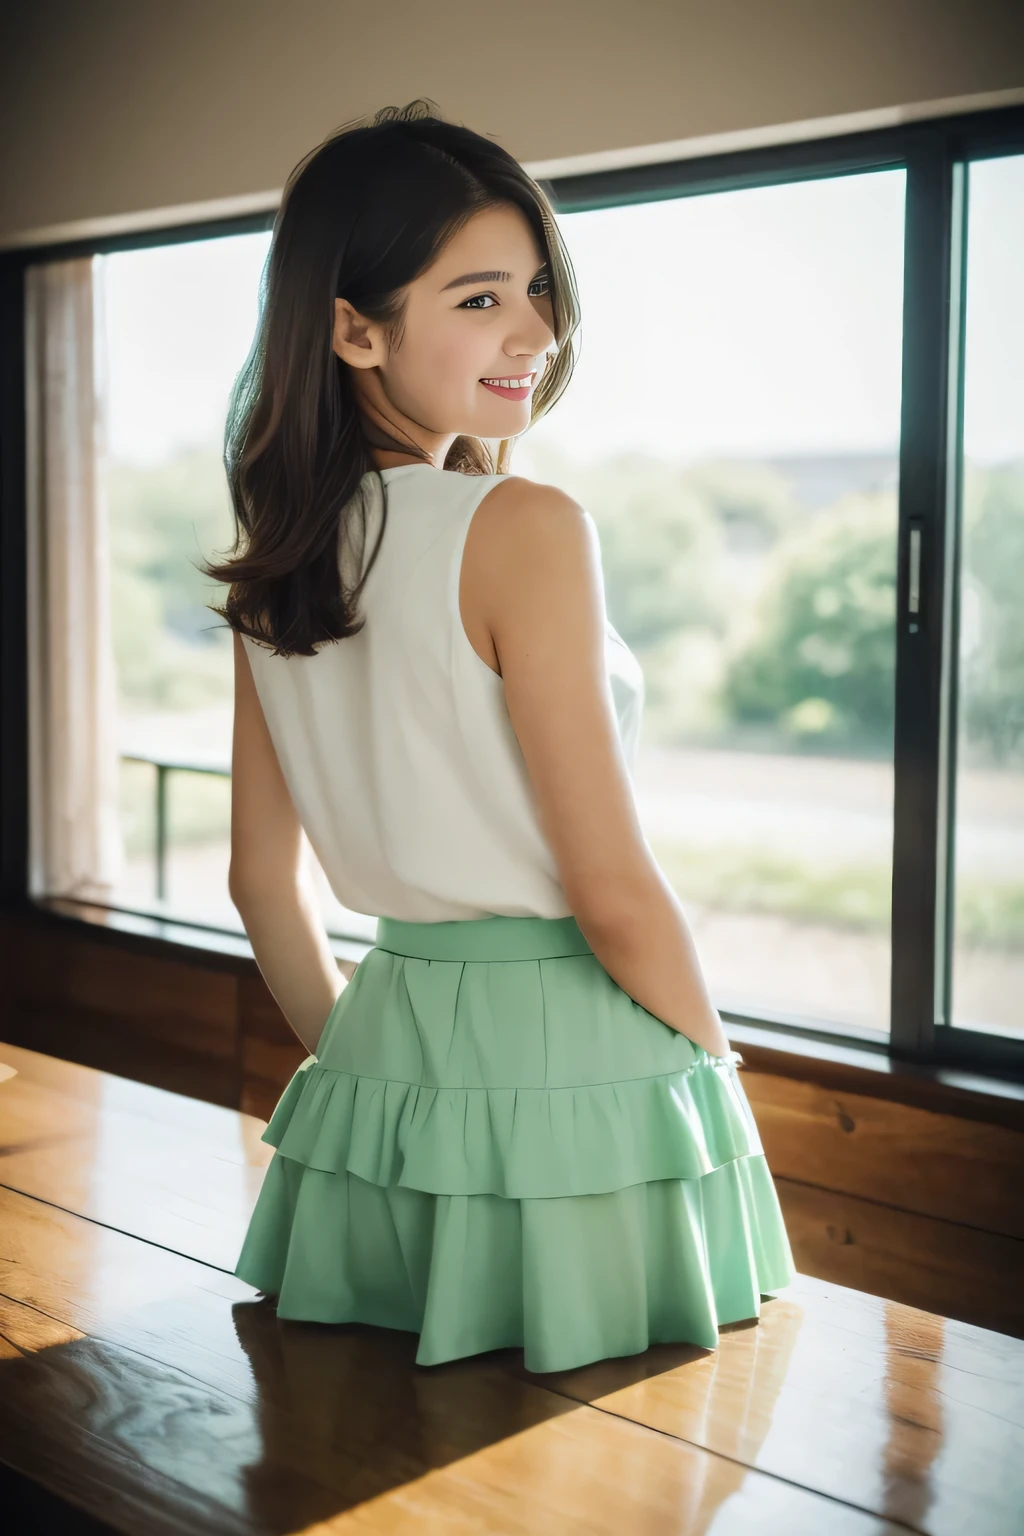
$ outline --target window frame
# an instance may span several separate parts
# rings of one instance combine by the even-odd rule
[[[955,780],[959,599],[966,280],[967,162],[1024,153],[1024,107],[1005,107],[766,147],[540,179],[559,214],[889,169],[906,171],[906,200],[896,584],[894,787],[890,1037],[881,1042],[861,1031],[824,1029],[813,1022],[774,1014],[722,1014],[726,1021],[845,1050],[858,1049],[924,1069],[956,1067],[1024,1081],[1024,1041],[948,1023],[953,959]],[[239,216],[0,251],[0,719],[0,901],[10,909],[41,908],[28,893],[28,738],[24,342],[24,268],[37,262],[272,230],[276,209]],[[906,619],[911,531],[921,533],[920,608],[915,632]],[[218,930],[196,923],[207,938]]]

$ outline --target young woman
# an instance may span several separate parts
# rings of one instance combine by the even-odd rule
[[[266,981],[306,1051],[263,1136],[275,1148],[234,1273],[275,1298],[279,1318],[368,1323],[416,1332],[419,1365],[520,1345],[528,1371],[561,1370],[673,1340],[715,1348],[720,1324],[759,1316],[761,1295],[788,1284],[795,1272],[776,1193],[722,1023],[710,1000],[679,902],[652,856],[637,818],[631,784],[644,694],[640,667],[606,617],[599,546],[592,518],[564,492],[508,473],[511,443],[557,401],[569,379],[579,310],[569,261],[544,193],[503,149],[415,103],[334,134],[292,172],[274,229],[255,342],[232,397],[224,455],[240,534],[232,559],[207,571],[232,585],[221,613],[233,629],[236,676],[230,889]],[[375,944],[342,987],[300,853],[303,828],[341,904],[377,918]],[[624,282],[621,324],[625,373],[630,326],[646,323]]]

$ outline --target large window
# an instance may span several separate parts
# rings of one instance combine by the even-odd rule
[[[715,1000],[727,1015],[958,1062],[1020,1063],[1024,972],[1024,373],[1024,115],[1016,109],[801,146],[560,179],[551,188],[579,281],[584,316],[576,374],[563,401],[517,445],[514,470],[564,487],[590,511],[600,531],[610,618],[643,665],[648,697],[635,781],[643,830],[688,914]],[[206,605],[224,595],[196,566],[228,548],[234,531],[220,455],[227,396],[252,338],[270,221],[203,238],[93,247],[107,444],[101,466],[107,513],[122,863],[117,905],[238,932],[241,924],[227,893],[232,676],[230,633]],[[371,940],[375,920],[339,907],[307,844],[327,926],[333,934]]]

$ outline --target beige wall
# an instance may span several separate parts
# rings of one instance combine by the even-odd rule
[[[9,0],[1,24],[0,244],[22,243],[45,232],[70,234],[78,221],[144,222],[146,212],[221,199],[269,199],[298,158],[336,125],[383,105],[427,94],[447,116],[494,136],[528,164],[713,135],[738,135],[843,114],[877,114],[852,125],[949,109],[949,98],[1024,99],[1024,0],[614,0],[241,0]]]

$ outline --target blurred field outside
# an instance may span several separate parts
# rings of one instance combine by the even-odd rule
[[[892,772],[887,763],[699,748],[643,747],[635,781],[642,826],[655,856],[684,904],[705,972],[719,1006],[743,1012],[782,1012],[884,1030],[888,1007]],[[972,770],[961,777],[959,994],[963,1016],[958,1022],[1015,1032],[1020,1026],[1016,1003],[1024,984],[1024,773]],[[171,843],[169,909],[184,919],[241,926],[227,893],[230,782],[183,773],[172,777],[169,793]],[[122,898],[147,907],[153,904],[153,769],[126,763],[123,773],[127,863]],[[175,750],[187,759],[190,745],[230,742],[230,711],[221,709],[175,720]],[[348,913],[335,901],[316,867],[324,917],[332,931],[372,940],[374,919]],[[168,725],[154,720],[150,738],[158,751]]]

